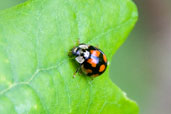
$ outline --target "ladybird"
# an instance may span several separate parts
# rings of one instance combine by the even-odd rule
[[[92,77],[96,77],[102,75],[100,74],[104,73],[107,67],[107,59],[105,54],[99,49],[91,45],[86,44],[82,43],[75,47],[71,50],[72,55],[75,57],[75,60],[80,66],[76,71],[74,74],[74,78],[75,76],[75,75],[81,67],[81,71],[88,76]]]

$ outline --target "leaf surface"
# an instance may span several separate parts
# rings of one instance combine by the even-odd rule
[[[73,74],[77,67],[74,63],[72,58],[67,57],[69,50],[77,44],[79,39],[81,43],[85,43],[97,46],[106,54],[109,62],[114,53],[124,41],[133,27],[137,19],[137,11],[136,7],[131,0],[51,0],[29,0],[26,2],[6,10],[0,12],[0,114],[27,114],[25,113],[33,114],[69,114],[67,113],[76,114],[138,114],[138,108],[136,103],[128,99],[124,93],[114,84],[110,81],[108,74],[109,66],[104,74],[92,80],[88,77],[82,74],[77,74],[75,79],[73,79]]]

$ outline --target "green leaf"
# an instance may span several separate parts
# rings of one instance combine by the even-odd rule
[[[104,74],[98,77],[93,80],[82,74],[77,74],[75,79],[73,75],[77,67],[74,63],[73,59],[68,57],[69,50],[76,45],[78,41],[96,46],[103,50],[110,62],[114,53],[124,41],[133,27],[137,19],[137,8],[131,0],[52,0],[29,0],[26,2],[6,10],[0,12],[0,114],[27,114],[25,113],[33,114],[69,114],[67,113],[76,114],[138,114],[138,108],[136,103],[128,99],[124,93],[116,85],[112,83],[108,76],[109,66]]]

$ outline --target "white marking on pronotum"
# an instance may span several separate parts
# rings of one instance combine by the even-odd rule
[[[87,58],[88,58],[90,54],[87,50],[85,53],[84,51],[84,57]]]
[[[83,49],[88,49],[88,45],[85,45],[83,44],[78,46]]]
[[[79,56],[75,58],[76,61],[81,64],[82,63],[85,61],[83,57],[81,56]]]
[[[73,51],[75,54],[78,48],[76,48],[73,50]]]

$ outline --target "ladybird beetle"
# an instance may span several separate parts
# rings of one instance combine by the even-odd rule
[[[81,71],[88,76],[95,77],[96,77],[102,74],[106,70],[107,66],[107,59],[104,53],[99,49],[93,46],[86,44],[82,44],[84,43],[80,44],[76,47],[73,48],[71,52],[72,52],[72,54],[75,58],[76,62],[78,62],[80,66],[76,71],[74,74],[74,78],[75,76],[75,75],[80,68],[81,68]]]

